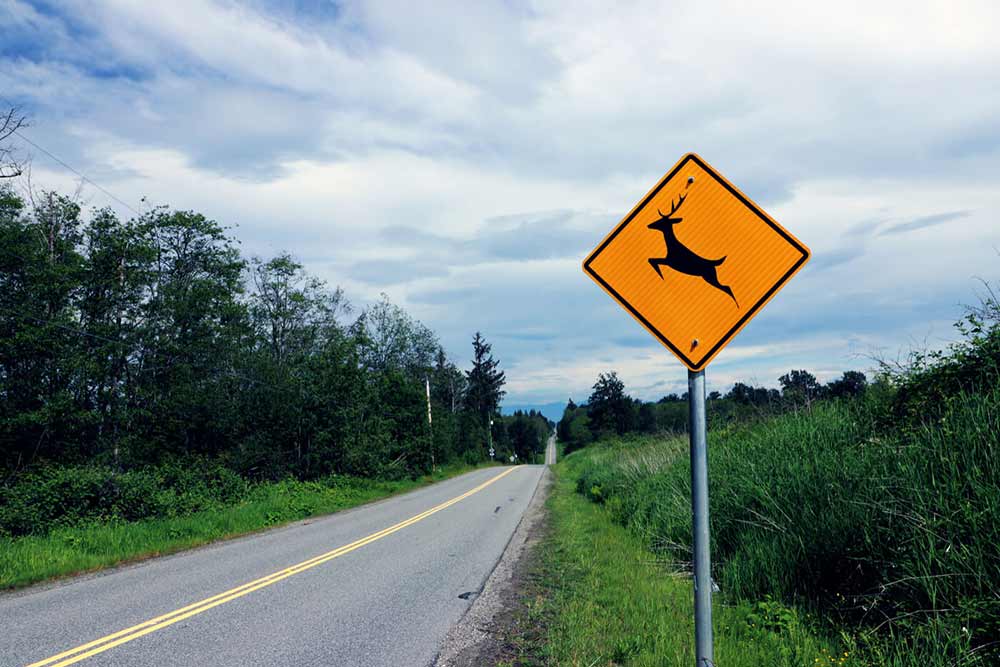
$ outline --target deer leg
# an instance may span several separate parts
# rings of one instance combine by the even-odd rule
[[[729,295],[733,300],[735,304],[739,307],[738,301],[736,299],[733,292],[730,287],[720,283],[717,276],[716,270],[713,266],[703,277],[706,282]]]
[[[657,273],[662,280],[663,276],[661,271],[660,266],[666,264],[666,258],[651,258],[647,261]]]

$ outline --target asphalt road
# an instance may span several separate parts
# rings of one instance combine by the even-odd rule
[[[100,666],[331,666],[420,666],[432,663],[445,636],[468,608],[502,554],[539,482],[541,465],[483,469],[397,497],[311,521],[63,583],[0,596],[0,664],[5,666],[65,667],[72,664]]]
[[[549,439],[546,447],[545,458],[545,465],[555,465],[556,461],[556,438],[555,434],[552,434]]]

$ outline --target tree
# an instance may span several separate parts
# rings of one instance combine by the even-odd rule
[[[44,193],[34,198],[30,209],[6,187],[0,190],[0,380],[0,386],[7,416],[0,428],[0,449],[16,463],[29,463],[37,457],[81,456],[79,444],[89,442],[85,411],[76,400],[84,390],[78,367],[78,320],[75,306],[83,267],[83,258],[77,249],[81,239],[80,208],[73,200],[54,193]]]
[[[443,348],[439,346],[435,359],[435,364],[431,379],[431,385],[432,399],[449,412],[453,414],[459,409],[466,387],[466,376],[455,364],[448,359]]]
[[[638,426],[639,430],[645,433],[654,433],[657,429],[656,411],[652,403],[640,403],[638,414]]]
[[[498,411],[500,403],[506,392],[502,389],[506,382],[505,373],[499,369],[499,360],[494,359],[491,353],[492,346],[481,336],[480,332],[476,332],[473,341],[474,356],[472,362],[473,366],[466,374],[467,385],[465,397],[465,408],[477,416],[481,424],[488,428],[490,418]]]
[[[257,257],[252,260],[250,271],[254,291],[250,299],[250,311],[259,340],[266,341],[266,349],[276,363],[288,363],[291,357],[307,355],[322,346],[329,333],[340,330],[337,321],[338,314],[350,312],[350,308],[341,289],[330,291],[324,282],[305,273],[302,266],[286,252],[266,262]]]
[[[519,410],[512,415],[502,418],[504,438],[495,441],[507,446],[522,462],[531,462],[535,456],[543,452],[550,431],[548,421],[540,414],[533,412],[525,413]]]
[[[845,371],[841,378],[829,382],[824,388],[827,395],[833,398],[855,397],[864,393],[867,388],[868,384],[865,374],[859,371]]]
[[[815,376],[805,370],[793,370],[779,378],[779,383],[781,387],[782,397],[785,401],[793,405],[803,404],[807,406],[820,394],[821,388]]]
[[[10,179],[22,175],[25,165],[24,160],[18,155],[16,150],[8,140],[21,129],[27,126],[27,117],[16,107],[12,107],[4,114],[0,112],[0,179]]]
[[[740,404],[747,405],[753,404],[755,392],[753,387],[742,382],[736,382],[726,395],[726,398]]]
[[[350,309],[342,292],[309,275],[289,254],[246,262],[226,228],[194,212],[157,208],[125,221],[108,208],[85,214],[75,200],[55,193],[32,193],[28,201],[0,182],[0,466],[6,474],[39,464],[112,465],[117,472],[161,463],[195,469],[210,460],[250,478],[316,477],[330,473],[399,477],[419,474],[464,454],[470,462],[482,460],[489,418],[496,417],[497,440],[527,461],[548,435],[549,426],[541,415],[529,412],[508,423],[497,416],[506,378],[486,341],[477,333],[473,368],[465,374],[447,357],[432,331],[383,297],[352,322],[340,321]],[[425,383],[429,381],[434,424],[429,424]]]
[[[588,413],[591,429],[596,432],[606,431],[623,434],[633,429],[635,420],[631,398],[627,396],[624,390],[624,383],[620,380],[615,371],[611,371],[606,374],[602,372],[593,386],[593,390],[588,400]]]
[[[369,370],[378,372],[397,369],[405,372],[421,380],[432,366],[440,346],[434,333],[400,307],[390,302],[384,293],[381,300],[364,311],[355,325],[362,331],[364,342],[363,362]]]
[[[557,433],[557,438],[564,443],[569,443],[570,433],[569,428],[574,416],[578,412],[578,407],[570,397],[565,407],[561,418],[556,427]]]
[[[83,253],[86,259],[79,304],[80,325],[86,335],[78,341],[82,354],[82,368],[88,390],[84,402],[98,417],[95,449],[112,452],[113,459],[118,463],[120,442],[131,429],[130,411],[136,404],[137,383],[132,362],[142,353],[141,343],[146,322],[144,306],[156,253],[150,226],[133,221],[123,222],[108,208],[96,212],[84,234]]]

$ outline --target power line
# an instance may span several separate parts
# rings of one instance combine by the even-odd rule
[[[18,129],[14,129],[13,133],[30,145],[37,149],[54,161],[75,174],[84,181],[90,184],[95,188],[110,198],[128,209],[138,216],[142,216],[140,212],[132,206],[112,193],[108,190],[43,147],[23,134]],[[0,96],[0,101],[2,101],[8,106],[16,110],[19,106],[4,97]]]
[[[19,131],[13,132],[23,140],[65,168],[69,170],[113,200],[125,207],[137,215],[142,215],[139,211],[106,189],[41,146],[27,137]]]

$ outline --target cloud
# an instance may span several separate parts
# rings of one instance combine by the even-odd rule
[[[379,234],[383,247],[402,254],[403,259],[398,264],[382,261],[367,261],[354,264],[349,271],[352,278],[375,285],[401,283],[419,278],[449,275],[448,267],[457,267],[496,262],[573,258],[581,257],[593,241],[595,216],[583,212],[555,211],[502,216],[486,219],[478,226],[474,237],[466,239],[452,237],[405,226],[393,225],[383,228]],[[596,215],[601,224],[610,225],[610,218]]]
[[[955,211],[922,216],[909,221],[891,226],[883,230],[880,235],[900,234],[915,230],[937,225],[956,220],[968,217],[972,212],[967,210]]]
[[[348,274],[352,279],[375,286],[383,286],[406,282],[418,278],[446,276],[449,272],[447,268],[440,264],[425,262],[413,262],[406,260],[372,260],[355,264],[349,268]]]
[[[817,256],[812,259],[810,268],[814,271],[819,271],[847,263],[864,255],[865,250],[863,245],[854,245],[845,247]]]
[[[471,333],[483,330],[508,370],[512,403],[584,397],[598,372],[617,368],[632,391],[645,397],[684,389],[685,373],[673,358],[580,271],[580,260],[685,151],[696,150],[813,249],[813,260],[711,366],[710,386],[752,377],[767,383],[794,366],[828,372],[862,363],[856,355],[876,346],[894,350],[914,339],[941,343],[974,288],[972,275],[996,276],[1000,117],[1000,88],[985,85],[1000,67],[1000,44],[993,33],[1000,11],[995,3],[973,2],[945,7],[898,2],[822,4],[777,1],[768,10],[731,4],[631,2],[614,7],[552,0],[445,3],[186,0],[168,3],[9,0],[0,6],[0,89],[33,115],[27,135],[137,208],[141,197],[203,212],[236,229],[247,253],[265,255],[288,250],[361,304],[384,291],[436,330],[455,359],[467,359]],[[38,154],[34,163],[35,184],[72,190],[75,177]],[[90,188],[84,194],[93,205],[116,204]]]

